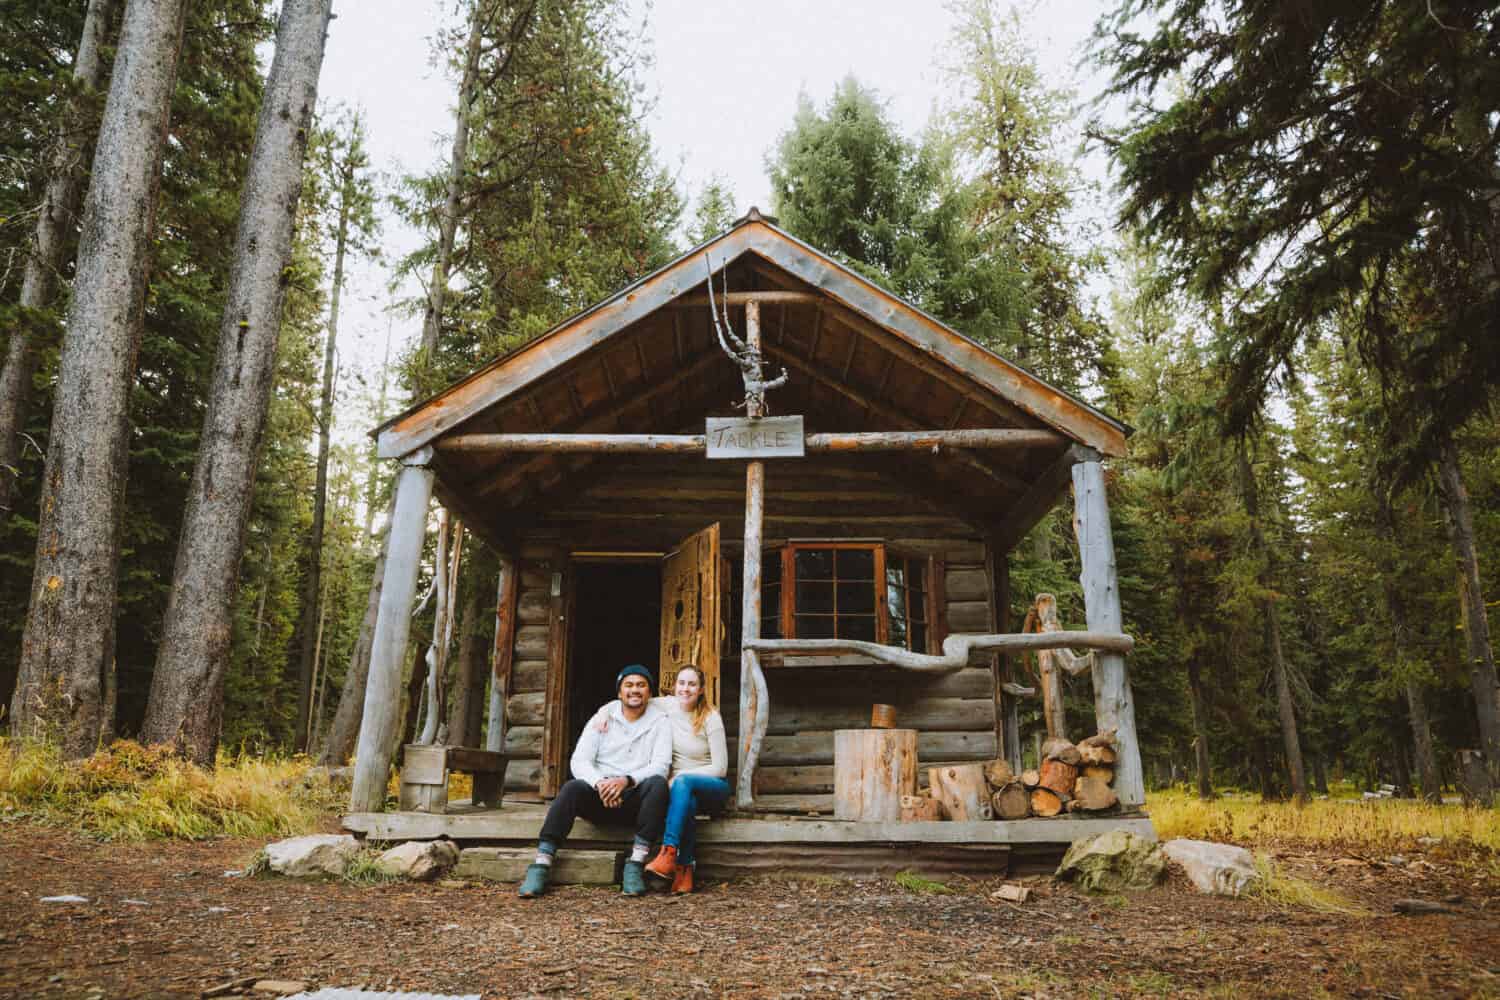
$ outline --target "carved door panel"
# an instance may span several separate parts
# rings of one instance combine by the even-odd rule
[[[701,672],[709,699],[717,707],[720,696],[720,644],[722,640],[721,599],[719,583],[720,565],[720,526],[716,523],[689,537],[662,560],[662,612],[660,658],[660,692],[664,695],[672,693],[677,673],[684,666],[693,665]]]

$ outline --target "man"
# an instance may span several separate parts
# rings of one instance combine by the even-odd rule
[[[646,667],[632,663],[617,674],[618,703],[611,707],[609,724],[603,734],[593,725],[586,726],[570,761],[574,777],[563,786],[549,808],[540,835],[536,860],[529,866],[518,893],[522,898],[532,898],[545,893],[556,853],[566,839],[578,814],[601,824],[634,824],[636,831],[631,856],[624,866],[621,889],[625,895],[638,896],[645,894],[644,864],[654,843],[661,838],[669,799],[666,777],[672,758],[672,728],[665,713],[650,704],[652,677]]]

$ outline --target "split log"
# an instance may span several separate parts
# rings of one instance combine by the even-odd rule
[[[1038,771],[1034,769],[1028,769],[1023,771],[1020,777],[1021,783],[1027,788],[1034,788],[1038,786],[1040,782],[1040,776]]]
[[[1030,796],[1031,811],[1036,815],[1046,817],[1056,816],[1063,811],[1065,803],[1064,798],[1049,788],[1037,787],[1031,791]]]
[[[945,816],[951,820],[960,821],[987,820],[993,818],[989,787],[986,777],[984,764],[964,764],[929,769],[929,781],[932,797],[940,802]]]
[[[1116,751],[1108,745],[1091,745],[1081,744],[1076,748],[1081,763],[1087,765],[1113,765],[1117,759]]]
[[[1081,778],[1099,779],[1106,785],[1112,784],[1114,777],[1114,768],[1104,765],[1095,765],[1087,764],[1081,768],[1080,774]]]
[[[900,820],[904,822],[927,821],[938,821],[943,819],[941,803],[937,800],[923,795],[902,795],[900,809]]]
[[[1074,785],[1073,796],[1079,808],[1088,811],[1102,811],[1113,807],[1118,804],[1118,798],[1107,782],[1095,777],[1085,777],[1078,778]]]
[[[1013,903],[1025,903],[1030,895],[1031,890],[1027,887],[1006,883],[991,894],[991,898]]]
[[[900,820],[903,796],[915,796],[917,792],[917,760],[916,731],[911,729],[866,729],[835,731],[834,796],[834,813],[837,820],[875,822]]]
[[[1115,747],[1117,743],[1116,731],[1113,727],[1078,742],[1079,747]]]
[[[1030,812],[1030,796],[1026,788],[1019,782],[1013,781],[993,793],[991,797],[992,807],[997,818],[1003,820],[1012,820],[1025,818]]]
[[[986,778],[989,784],[997,790],[1015,781],[1015,776],[1006,760],[1002,759],[997,759],[984,764]]]
[[[1050,789],[1060,797],[1065,798],[1071,795],[1077,776],[1077,768],[1059,759],[1051,759],[1043,762],[1040,772],[1039,787]]]
[[[1043,743],[1042,750],[1043,759],[1056,759],[1073,766],[1077,766],[1080,762],[1081,757],[1079,749],[1066,739],[1050,738]]]

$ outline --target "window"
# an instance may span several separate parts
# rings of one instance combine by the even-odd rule
[[[941,639],[934,593],[941,589],[940,568],[934,558],[890,551],[883,544],[862,542],[794,542],[762,551],[762,636],[766,638],[839,638],[878,642],[924,653],[939,652]],[[739,656],[742,562],[733,559],[729,568],[724,657]]]

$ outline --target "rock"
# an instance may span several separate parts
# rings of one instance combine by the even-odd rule
[[[1163,850],[1168,859],[1182,867],[1199,892],[1218,895],[1239,896],[1259,877],[1255,867],[1253,855],[1246,849],[1232,845],[1189,839],[1174,839],[1163,845]]]
[[[1007,883],[1002,885],[996,891],[991,894],[991,898],[1013,903],[1025,903],[1030,895],[1031,890],[1026,887]]]
[[[272,980],[257,980],[251,988],[253,992],[277,996],[291,996],[305,991],[307,985],[301,981],[294,981]]]
[[[1118,892],[1152,887],[1162,878],[1166,865],[1166,859],[1159,844],[1138,837],[1124,830],[1113,830],[1074,841],[1054,876],[1061,880],[1072,880],[1087,891],[1100,892]]]
[[[1417,838],[1417,843],[1424,847],[1432,847],[1442,843],[1443,839],[1441,836],[1422,836]]]
[[[375,861],[376,868],[386,875],[403,877],[416,881],[431,881],[453,868],[459,858],[459,849],[451,841],[440,840],[436,841],[410,841],[396,846],[382,853]]]
[[[270,870],[290,877],[310,877],[322,875],[342,875],[347,861],[359,850],[354,836],[346,835],[323,834],[294,837],[267,845],[265,850]]]

